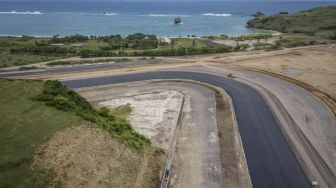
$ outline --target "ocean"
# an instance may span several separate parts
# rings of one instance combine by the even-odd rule
[[[204,1],[196,2],[117,2],[99,1],[101,2],[85,1],[54,1],[50,2],[40,1],[0,1],[0,36],[9,35],[13,36],[28,35],[36,36],[71,35],[75,34],[90,35],[106,35],[117,34],[126,35],[138,32],[142,33],[168,37],[194,35],[199,36],[224,34],[234,36],[250,33],[261,32],[261,31],[245,28],[246,23],[256,11],[261,11],[268,15],[284,11],[291,13],[319,6],[336,5],[336,2],[317,2],[309,1],[305,2],[299,1],[294,2],[252,1],[235,1],[213,2]],[[182,17],[182,23],[177,25],[173,23],[175,17]]]

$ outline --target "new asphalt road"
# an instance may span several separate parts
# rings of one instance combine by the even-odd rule
[[[224,77],[203,73],[175,71],[163,71],[159,72],[151,72],[114,76],[109,76],[76,80],[64,81],[64,84],[72,88],[77,88],[94,86],[118,83],[147,80],[156,79],[186,79],[204,82],[216,86],[223,88],[232,98],[238,124],[248,165],[253,187],[258,188],[299,188],[312,187],[310,182],[304,172],[281,131],[275,118],[262,96],[254,89],[240,82]],[[61,69],[54,69],[34,71],[29,71],[13,73],[1,73],[0,77],[10,77],[36,75],[48,73],[67,72],[68,69],[59,68]],[[88,69],[87,65],[79,68],[82,69]],[[109,67],[111,65],[101,65]],[[72,69],[78,69],[78,66]],[[96,66],[91,68],[95,70]]]
[[[71,88],[77,88],[94,86],[119,83],[155,79],[188,79],[203,82],[220,87],[227,91],[232,98],[245,153],[252,182],[254,188],[299,188],[312,187],[309,181],[299,163],[281,131],[275,118],[262,96],[254,89],[244,84],[234,80],[214,75],[202,73],[175,71],[162,71],[160,72],[151,72],[114,76],[109,76],[76,80],[64,81],[64,83]]]

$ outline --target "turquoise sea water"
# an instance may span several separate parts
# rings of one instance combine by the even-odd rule
[[[85,35],[99,35],[120,34],[125,35],[137,32],[149,34],[155,34],[159,36],[185,36],[194,34],[198,36],[226,34],[233,36],[248,33],[256,32],[256,31],[245,28],[245,23],[251,18],[250,15],[259,10],[267,14],[273,14],[282,11],[294,12],[318,6],[336,5],[336,2],[253,2],[249,1],[215,2],[110,2],[57,2],[29,1],[22,2],[10,1],[6,2],[0,1],[0,35],[25,35],[44,36],[82,34]],[[181,17],[183,22],[179,25],[173,24],[173,19],[178,16]]]

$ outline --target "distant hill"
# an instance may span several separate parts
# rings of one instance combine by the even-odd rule
[[[288,14],[287,12],[281,12],[277,14],[270,16],[266,16],[262,14],[252,19],[247,22],[247,28],[253,28],[271,30],[279,31],[279,32],[292,34],[295,33],[301,33],[309,35],[313,35],[325,37],[329,37],[334,35],[336,31],[336,6],[329,6],[325,7],[320,7],[292,14]]]

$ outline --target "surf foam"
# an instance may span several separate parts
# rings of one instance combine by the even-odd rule
[[[0,12],[0,14],[19,14],[28,15],[26,14],[33,15],[39,15],[44,14],[39,11],[10,11],[8,12]]]
[[[232,14],[226,13],[206,13],[201,15],[205,16],[209,16],[224,17],[228,17],[232,16]]]

